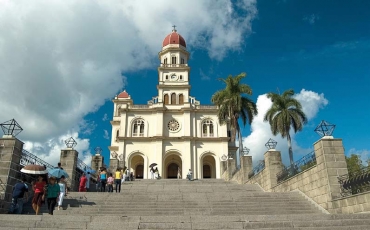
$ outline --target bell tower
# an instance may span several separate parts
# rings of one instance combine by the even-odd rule
[[[190,67],[188,66],[188,62],[190,54],[186,49],[186,43],[184,39],[181,35],[177,33],[176,26],[173,26],[173,29],[171,33],[164,38],[162,45],[162,49],[159,53],[158,57],[160,61],[160,65],[158,68],[158,79],[159,83],[157,87],[158,91],[158,97],[161,98],[163,103],[167,105],[180,105],[185,103],[189,101],[189,95],[190,87],[189,83],[190,75]]]

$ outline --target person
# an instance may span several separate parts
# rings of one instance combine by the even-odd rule
[[[189,181],[192,180],[192,172],[190,168],[187,175],[187,178]]]
[[[99,192],[101,187],[100,172],[100,171],[99,169],[99,173],[96,180],[96,191]]]
[[[150,170],[151,175],[151,179],[154,179],[154,170],[152,166]]]
[[[49,179],[49,183],[47,186],[45,192],[46,190],[47,203],[48,205],[49,215],[53,215],[53,212],[55,207],[57,203],[57,200],[60,195],[60,188],[59,184],[56,183],[56,178],[54,177],[50,177]],[[45,196],[45,195],[46,194],[42,195]]]
[[[37,180],[34,184],[32,188],[33,188],[34,194],[32,201],[32,207],[36,213],[37,216],[39,213],[40,208],[44,202],[45,200],[44,194],[45,190],[46,183],[41,175],[39,175]]]
[[[86,192],[86,187],[87,179],[85,173],[83,173],[80,179],[79,190],[79,192]]]
[[[122,178],[121,180],[121,184],[123,184],[126,178],[123,167],[121,170],[121,174]]]
[[[101,192],[105,192],[106,185],[107,181],[107,174],[106,169],[102,169],[100,173],[101,188]]]
[[[156,180],[157,179],[159,179],[159,172],[157,167],[155,167],[154,172]]]
[[[87,172],[86,177],[87,178],[86,185],[86,191],[89,191],[90,182],[91,180],[91,176],[90,172]]]
[[[134,176],[132,171],[130,174],[130,181],[134,181]]]
[[[117,194],[117,190],[120,194],[121,188],[121,182],[122,176],[120,171],[117,167],[115,174],[115,189]]]
[[[61,166],[61,162],[58,162],[57,167],[55,167],[63,170],[63,168]]]
[[[60,210],[61,205],[62,207],[63,200],[65,195],[67,195],[67,186],[65,181],[65,177],[66,176],[62,175],[59,182],[58,183],[58,184],[60,188],[60,194],[58,200],[58,210]]]
[[[113,186],[114,180],[113,175],[114,174],[110,173],[108,178],[107,181],[108,188],[108,192],[113,192]]]
[[[181,179],[181,170],[179,166],[178,168],[177,179]]]
[[[18,182],[14,185],[13,190],[12,197],[12,201],[9,212],[11,214],[22,214],[23,206],[24,202],[27,202],[28,200],[28,187],[26,183],[26,178],[23,177],[21,182]]]
[[[126,180],[129,181],[130,179],[130,173],[128,167],[126,170]]]

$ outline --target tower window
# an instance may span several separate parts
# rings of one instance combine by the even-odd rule
[[[144,136],[144,120],[142,119],[138,119],[134,121],[132,129],[132,135],[133,137],[138,136]]]
[[[168,75],[166,75],[165,79],[168,80]]]
[[[185,64],[184,59],[185,58],[181,58],[181,64]]]
[[[214,137],[214,128],[212,120],[208,119],[204,121],[203,120],[202,127],[202,137]]]
[[[177,94],[173,93],[171,95],[171,104],[176,104],[176,95]]]
[[[172,57],[172,64],[176,64],[176,57]]]
[[[167,58],[164,59],[164,64],[167,64]]]
[[[180,105],[184,104],[184,98],[183,94],[180,94],[179,97],[179,104],[182,104]]]
[[[165,94],[164,97],[164,104],[167,105],[169,104],[169,98],[168,94]]]
[[[183,76],[181,74],[179,77],[180,80],[183,80]]]

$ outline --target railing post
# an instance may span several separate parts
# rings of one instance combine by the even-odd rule
[[[97,172],[98,172],[99,169],[103,166],[104,158],[103,156],[99,154],[94,154],[96,155],[92,156],[91,164],[91,168]]]
[[[5,213],[9,209],[13,187],[17,181],[18,177],[20,180],[20,161],[22,154],[23,147],[24,143],[12,136],[4,135],[0,140],[0,180],[2,181],[2,185],[0,187],[0,211]]]
[[[78,191],[79,180],[77,172],[76,173],[77,166],[78,152],[75,150],[71,148],[66,148],[68,149],[61,150],[60,159],[61,166],[62,166],[64,170],[68,173],[69,177],[70,180],[67,180],[67,186],[73,191]]]
[[[252,156],[246,155],[240,157],[241,171],[242,169],[243,179],[243,183],[244,183],[248,180],[248,176],[249,172],[253,169],[252,162]]]
[[[275,149],[270,149],[264,154],[265,164],[265,169],[267,173],[267,179],[266,183],[267,187],[266,190],[271,190],[271,188],[277,185],[277,173],[279,173],[283,168],[282,160],[280,151],[276,151]]]

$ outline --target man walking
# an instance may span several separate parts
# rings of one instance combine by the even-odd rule
[[[90,172],[87,172],[86,177],[87,181],[86,182],[86,190],[88,193],[89,189],[91,176]]]
[[[9,213],[14,214],[22,214],[23,206],[24,202],[27,202],[28,198],[28,187],[26,183],[25,184],[26,180],[25,178],[22,178],[22,181],[15,184],[15,185],[13,188],[12,198],[12,202],[10,208]],[[25,200],[24,198],[25,196]]]

